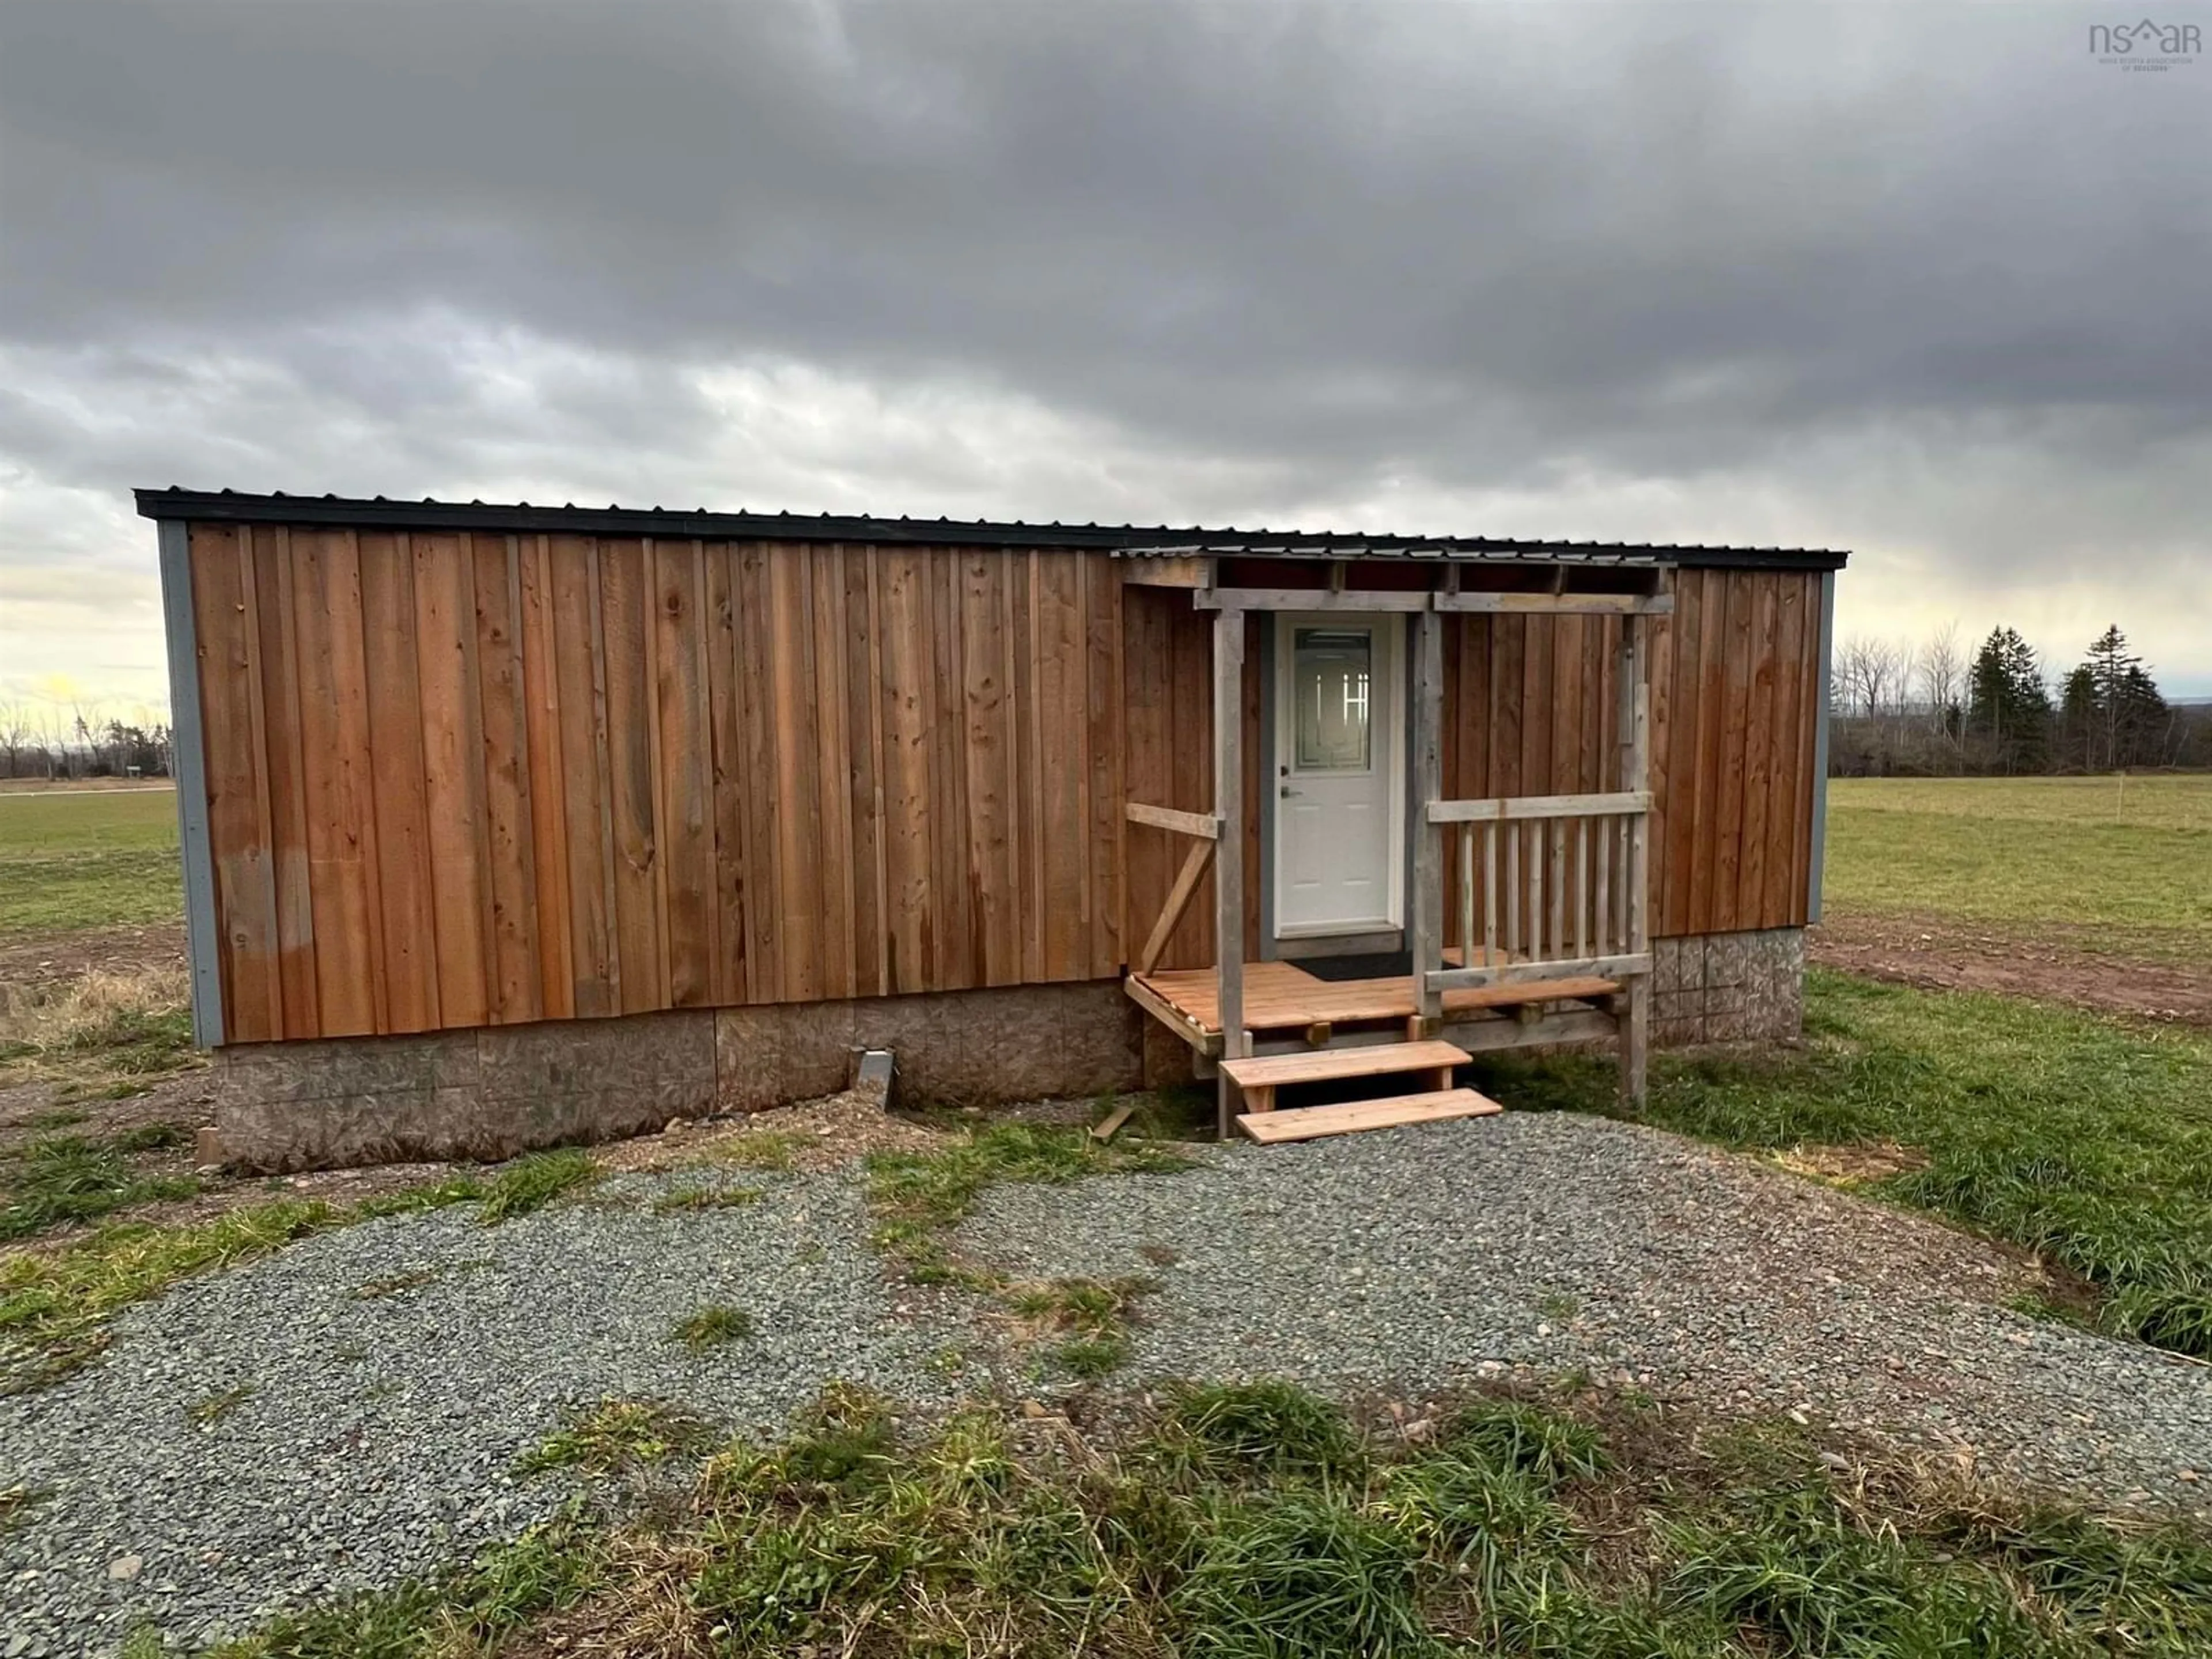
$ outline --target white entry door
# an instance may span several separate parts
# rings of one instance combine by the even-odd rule
[[[1275,915],[1278,937],[1371,932],[1401,926],[1402,763],[1404,739],[1399,690],[1402,616],[1285,613],[1276,618]]]

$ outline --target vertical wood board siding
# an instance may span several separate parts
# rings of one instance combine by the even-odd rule
[[[190,538],[228,1042],[395,1032],[553,1018],[1110,977],[1121,963],[1117,849],[1122,791],[1119,570],[1080,553],[192,525]]]
[[[1212,799],[1211,621],[1180,591],[1123,586],[1116,562],[1077,552],[192,525],[190,540],[227,1041],[245,1042],[1110,977],[1151,929],[1185,854],[1182,839],[1123,820],[1127,800],[1206,811]],[[1676,573],[1676,611],[1652,626],[1653,931],[1660,936],[1802,924],[1805,919],[1820,623],[1816,574],[1688,568]],[[1455,799],[1618,787],[1612,621],[1462,613],[1445,621],[1444,792]],[[1259,953],[1263,744],[1261,616],[1249,619],[1244,690],[1248,956]],[[1215,921],[1209,875],[1168,943],[1162,966],[1210,963]]]

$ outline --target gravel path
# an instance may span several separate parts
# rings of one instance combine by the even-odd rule
[[[996,1188],[963,1231],[963,1245],[984,1261],[1036,1275],[1151,1273],[1163,1283],[1133,1346],[1137,1376],[1288,1375],[1324,1385],[1363,1383],[1425,1389],[1522,1365],[1552,1370],[1577,1367],[1662,1395],[1807,1417],[1976,1453],[1985,1468],[2118,1500],[2155,1499],[2203,1510],[2212,1494],[2212,1369],[2010,1312],[1997,1305],[2020,1271],[1993,1249],[1934,1224],[1658,1133],[1589,1117],[1510,1114],[1297,1146],[1219,1148],[1199,1170],[1057,1188]]]
[[[616,1176],[576,1201],[485,1229],[466,1206],[317,1236],[250,1267],[193,1279],[123,1316],[105,1357],[59,1388],[0,1401],[0,1484],[44,1494],[0,1534],[0,1659],[113,1651],[135,1624],[152,1618],[178,1649],[254,1628],[270,1608],[449,1565],[554,1506],[558,1482],[514,1482],[509,1469],[573,1407],[610,1396],[673,1399],[735,1426],[773,1430],[830,1378],[849,1378],[922,1403],[985,1382],[996,1321],[890,1287],[872,1251],[854,1173],[722,1177],[766,1190],[751,1206],[659,1215],[650,1200],[697,1176]],[[2118,1500],[2148,1497],[2204,1508],[2212,1482],[2212,1370],[2003,1311],[2021,1271],[1997,1251],[1935,1224],[1654,1132],[1582,1116],[1515,1115],[1293,1146],[1209,1149],[1190,1171],[991,1190],[961,1240],[975,1256],[1028,1275],[1155,1275],[1128,1376],[1267,1375],[1426,1391],[1513,1368],[1589,1370],[1662,1395],[1807,1417],[1972,1450],[1989,1466]],[[751,1314],[754,1336],[699,1356],[669,1340],[677,1320],[717,1302]],[[249,1389],[217,1421],[197,1422],[194,1405]],[[942,1364],[952,1344],[976,1356],[957,1376]],[[366,1297],[364,1285],[421,1279]]]
[[[559,1481],[514,1482],[507,1471],[559,1422],[562,1408],[611,1396],[675,1399],[738,1427],[773,1428],[834,1376],[927,1401],[956,1386],[929,1362],[971,1332],[919,1303],[902,1319],[871,1250],[858,1188],[841,1176],[746,1176],[723,1183],[765,1187],[762,1200],[744,1207],[656,1215],[647,1202],[675,1182],[629,1176],[602,1182],[587,1199],[484,1228],[470,1206],[375,1222],[312,1238],[244,1268],[193,1279],[120,1318],[109,1354],[60,1388],[0,1401],[0,1491],[19,1484],[46,1493],[0,1540],[0,1656],[112,1651],[139,1620],[154,1618],[178,1648],[254,1628],[264,1609],[463,1561],[483,1542],[512,1535],[560,1500]],[[757,1326],[752,1338],[698,1355],[669,1340],[678,1319],[716,1302],[745,1309]],[[191,1406],[243,1387],[253,1392],[211,1425],[194,1422]],[[363,1298],[362,1286],[428,1272],[425,1284]]]

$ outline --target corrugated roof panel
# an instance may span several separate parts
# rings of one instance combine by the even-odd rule
[[[1746,565],[1824,570],[1841,568],[1849,555],[1838,550],[1470,537],[1403,537],[1163,526],[1041,524],[1015,520],[922,520],[870,516],[641,508],[419,501],[190,491],[174,486],[135,492],[139,514],[155,520],[310,524],[386,528],[477,529],[505,532],[562,532],[601,535],[865,542],[907,545],[1064,548],[1131,557],[1249,556],[1324,559],[1428,559],[1540,563]]]

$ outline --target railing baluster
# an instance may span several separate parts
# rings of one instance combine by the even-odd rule
[[[1480,826],[1482,833],[1484,854],[1485,966],[1498,962],[1498,930],[1497,823],[1489,822]]]
[[[1589,819],[1578,818],[1574,823],[1574,861],[1575,887],[1573,904],[1577,957],[1587,959],[1589,954],[1589,942],[1588,894],[1589,884],[1588,840]]]
[[[1529,842],[1528,858],[1530,873],[1530,909],[1531,961],[1547,960],[1545,928],[1545,844],[1544,826],[1540,822],[1529,824]]]
[[[1522,957],[1521,926],[1522,895],[1519,872],[1520,824],[1509,823],[1499,827],[1505,840],[1506,859],[1506,894],[1507,920],[1505,947],[1508,960],[1519,960]]]
[[[1556,958],[1565,958],[1567,952],[1567,933],[1565,925],[1565,904],[1568,889],[1567,874],[1565,820],[1555,818],[1550,826],[1548,861],[1552,878],[1551,931],[1552,955]]]
[[[1474,850],[1476,825],[1470,823],[1460,826],[1460,902],[1462,967],[1479,966],[1475,954],[1474,922]]]
[[[1613,817],[1607,814],[1597,818],[1598,844],[1595,862],[1596,889],[1595,907],[1597,955],[1608,954],[1608,941],[1611,937],[1610,899],[1611,896],[1610,869]]]

